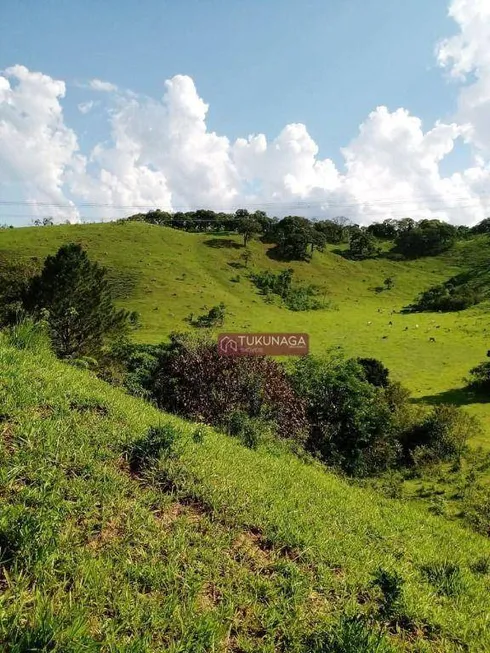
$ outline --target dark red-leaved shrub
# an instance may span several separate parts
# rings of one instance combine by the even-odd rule
[[[233,413],[241,411],[253,418],[260,418],[274,423],[277,435],[301,441],[306,438],[308,427],[304,401],[295,394],[284,368],[272,359],[254,356],[232,357],[219,354],[217,342],[184,334],[172,334],[170,344],[159,357],[152,384],[154,398],[161,409],[195,420],[218,426],[226,424]]]

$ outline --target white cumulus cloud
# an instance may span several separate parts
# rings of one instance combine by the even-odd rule
[[[89,81],[89,87],[93,90],[103,92],[107,92],[109,93],[116,92],[118,89],[117,85],[109,82],[98,79],[93,79]]]
[[[76,219],[77,213],[73,203],[67,197],[64,190],[66,172],[77,155],[78,147],[76,134],[65,125],[60,100],[65,96],[65,84],[40,73],[32,72],[23,66],[17,65],[5,70],[0,78],[0,175],[4,181],[22,185],[26,200],[31,200],[34,206],[38,202],[62,203],[70,207],[62,211],[55,208],[50,213],[56,217],[62,214],[65,219]]]
[[[490,2],[486,0],[452,0],[448,13],[457,23],[459,31],[455,36],[444,40],[438,46],[437,55],[440,65],[446,68],[452,77],[463,83],[459,98],[459,119],[471,125],[471,141],[487,155],[490,154]]]
[[[94,101],[86,101],[88,102],[83,102],[78,104],[78,108],[81,113],[85,114],[89,113],[94,106],[95,105]]]
[[[304,124],[287,124],[274,139],[258,133],[234,141],[207,129],[208,104],[199,96],[193,79],[181,74],[166,81],[162,98],[154,99],[119,90],[113,83],[92,79],[87,88],[108,93],[104,107],[110,127],[108,138],[82,154],[75,132],[65,124],[62,108],[66,89],[64,82],[17,65],[0,74],[0,173],[3,179],[21,185],[27,199],[68,205],[68,209],[58,209],[58,216],[75,218],[77,214],[72,202],[100,205],[95,213],[108,219],[137,211],[138,207],[180,210],[199,208],[230,210],[240,207],[263,208],[273,215],[299,213],[319,217],[347,216],[361,224],[388,217],[439,217],[453,222],[472,224],[490,215],[490,3],[486,0],[453,0],[448,8],[458,30],[454,36],[440,42],[436,51],[439,64],[459,83],[459,110],[453,121],[426,126],[404,108],[377,107],[359,127],[358,133],[341,151],[345,164],[339,169],[329,157],[323,158]],[[443,175],[441,163],[451,152],[459,138],[473,148],[474,164],[452,175]],[[88,113],[97,102],[90,100],[77,106],[82,113]]]

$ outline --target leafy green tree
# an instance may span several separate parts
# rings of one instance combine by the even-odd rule
[[[399,232],[395,242],[396,247],[398,251],[408,258],[413,258],[424,256],[436,255],[449,249],[455,242],[457,235],[456,229],[453,225],[437,220],[422,220],[414,227],[405,231]]]
[[[224,322],[226,315],[226,306],[222,301],[220,304],[212,307],[207,313],[200,316],[195,320],[190,320],[192,325],[202,328],[211,328],[217,326],[222,326]]]
[[[237,230],[239,234],[243,236],[243,243],[244,247],[247,247],[249,240],[261,233],[262,229],[261,225],[257,220],[247,217],[238,219]]]
[[[284,260],[309,260],[315,247],[320,249],[325,245],[325,240],[321,233],[315,229],[313,225],[308,219],[297,216],[287,216],[278,222],[273,228],[271,241],[277,243],[277,252],[280,258]]]
[[[123,335],[128,327],[129,315],[126,311],[115,309],[105,269],[95,262],[91,262],[82,247],[77,244],[69,244],[61,247],[54,256],[48,256],[41,273],[33,277],[23,295],[23,302],[25,309],[36,317],[46,314],[53,346],[57,354],[64,359],[98,354],[107,338]]]
[[[345,225],[334,220],[322,220],[324,221],[319,221],[314,224],[314,228],[318,231],[323,234],[325,238],[325,242],[333,244],[339,244],[343,242],[346,234]]]
[[[473,227],[471,229],[472,233],[477,234],[489,234],[490,232],[490,218],[485,218],[479,223]]]
[[[360,260],[364,259],[371,258],[377,254],[376,242],[373,236],[367,231],[363,229],[359,229],[352,232],[349,241],[349,255],[353,258]]]
[[[240,256],[240,258],[243,262],[246,268],[249,264],[252,259],[253,256],[251,251],[248,248],[244,250]]]
[[[386,289],[389,290],[393,289],[395,282],[395,281],[393,277],[387,277],[384,281],[383,283]]]
[[[421,423],[416,424],[403,435],[403,448],[406,459],[418,465],[430,464],[442,461],[449,462],[458,460],[465,450],[467,441],[471,438],[481,434],[481,427],[475,417],[470,415],[458,407],[442,404],[434,407]]]
[[[375,237],[375,238],[387,240],[392,240],[396,237],[397,233],[397,224],[396,220],[391,219],[387,219],[380,223],[373,223],[367,227],[367,231]]]
[[[490,361],[484,361],[470,370],[470,377],[468,381],[469,386],[474,389],[479,391],[483,391],[487,394],[490,389]],[[488,353],[490,356],[490,351]]]
[[[397,221],[397,232],[398,234],[403,233],[409,231],[414,228],[415,228],[416,224],[415,220],[409,217],[407,217]]]

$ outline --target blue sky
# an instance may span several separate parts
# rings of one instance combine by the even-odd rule
[[[1,0],[0,23],[7,25],[0,42],[0,71],[16,64],[66,83],[66,96],[61,102],[66,127],[76,134],[81,151],[87,155],[93,147],[108,140],[112,108],[109,99],[82,86],[94,78],[109,81],[121,88],[160,100],[165,92],[164,81],[180,74],[192,77],[199,95],[210,106],[206,119],[207,129],[231,139],[262,133],[271,141],[290,123],[303,123],[319,149],[318,159],[330,158],[342,174],[345,170],[341,150],[357,136],[359,127],[378,106],[385,105],[391,112],[401,107],[422,120],[424,132],[430,130],[438,119],[449,124],[455,119],[461,89],[437,64],[435,52],[438,42],[459,32],[457,23],[447,15],[451,0],[203,0],[118,0],[67,2],[60,0]],[[469,165],[471,158],[470,147],[455,139],[454,149],[440,163],[440,174],[448,175]],[[85,115],[76,106],[92,99],[99,104]],[[10,188],[10,195],[23,191]]]
[[[456,88],[446,83],[435,62],[434,49],[437,40],[455,29],[447,17],[447,0],[255,0],[121,0],[66,2],[59,0],[1,0],[0,21],[11,27],[3,33],[0,45],[0,69],[18,63],[72,84],[96,77],[153,97],[162,96],[164,80],[178,73],[192,76],[204,101],[210,104],[208,126],[233,138],[259,132],[274,137],[287,122],[305,122],[322,155],[338,158],[339,148],[346,145],[368,113],[382,103],[393,109],[404,107],[429,122],[451,115],[455,107]],[[72,112],[67,108],[68,124],[87,128],[72,103]],[[73,100],[87,96],[76,88],[69,91]]]

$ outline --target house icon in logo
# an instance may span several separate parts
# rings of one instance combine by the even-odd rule
[[[238,344],[237,340],[227,335],[226,335],[219,338],[219,352],[222,354],[229,355],[238,354]]]

